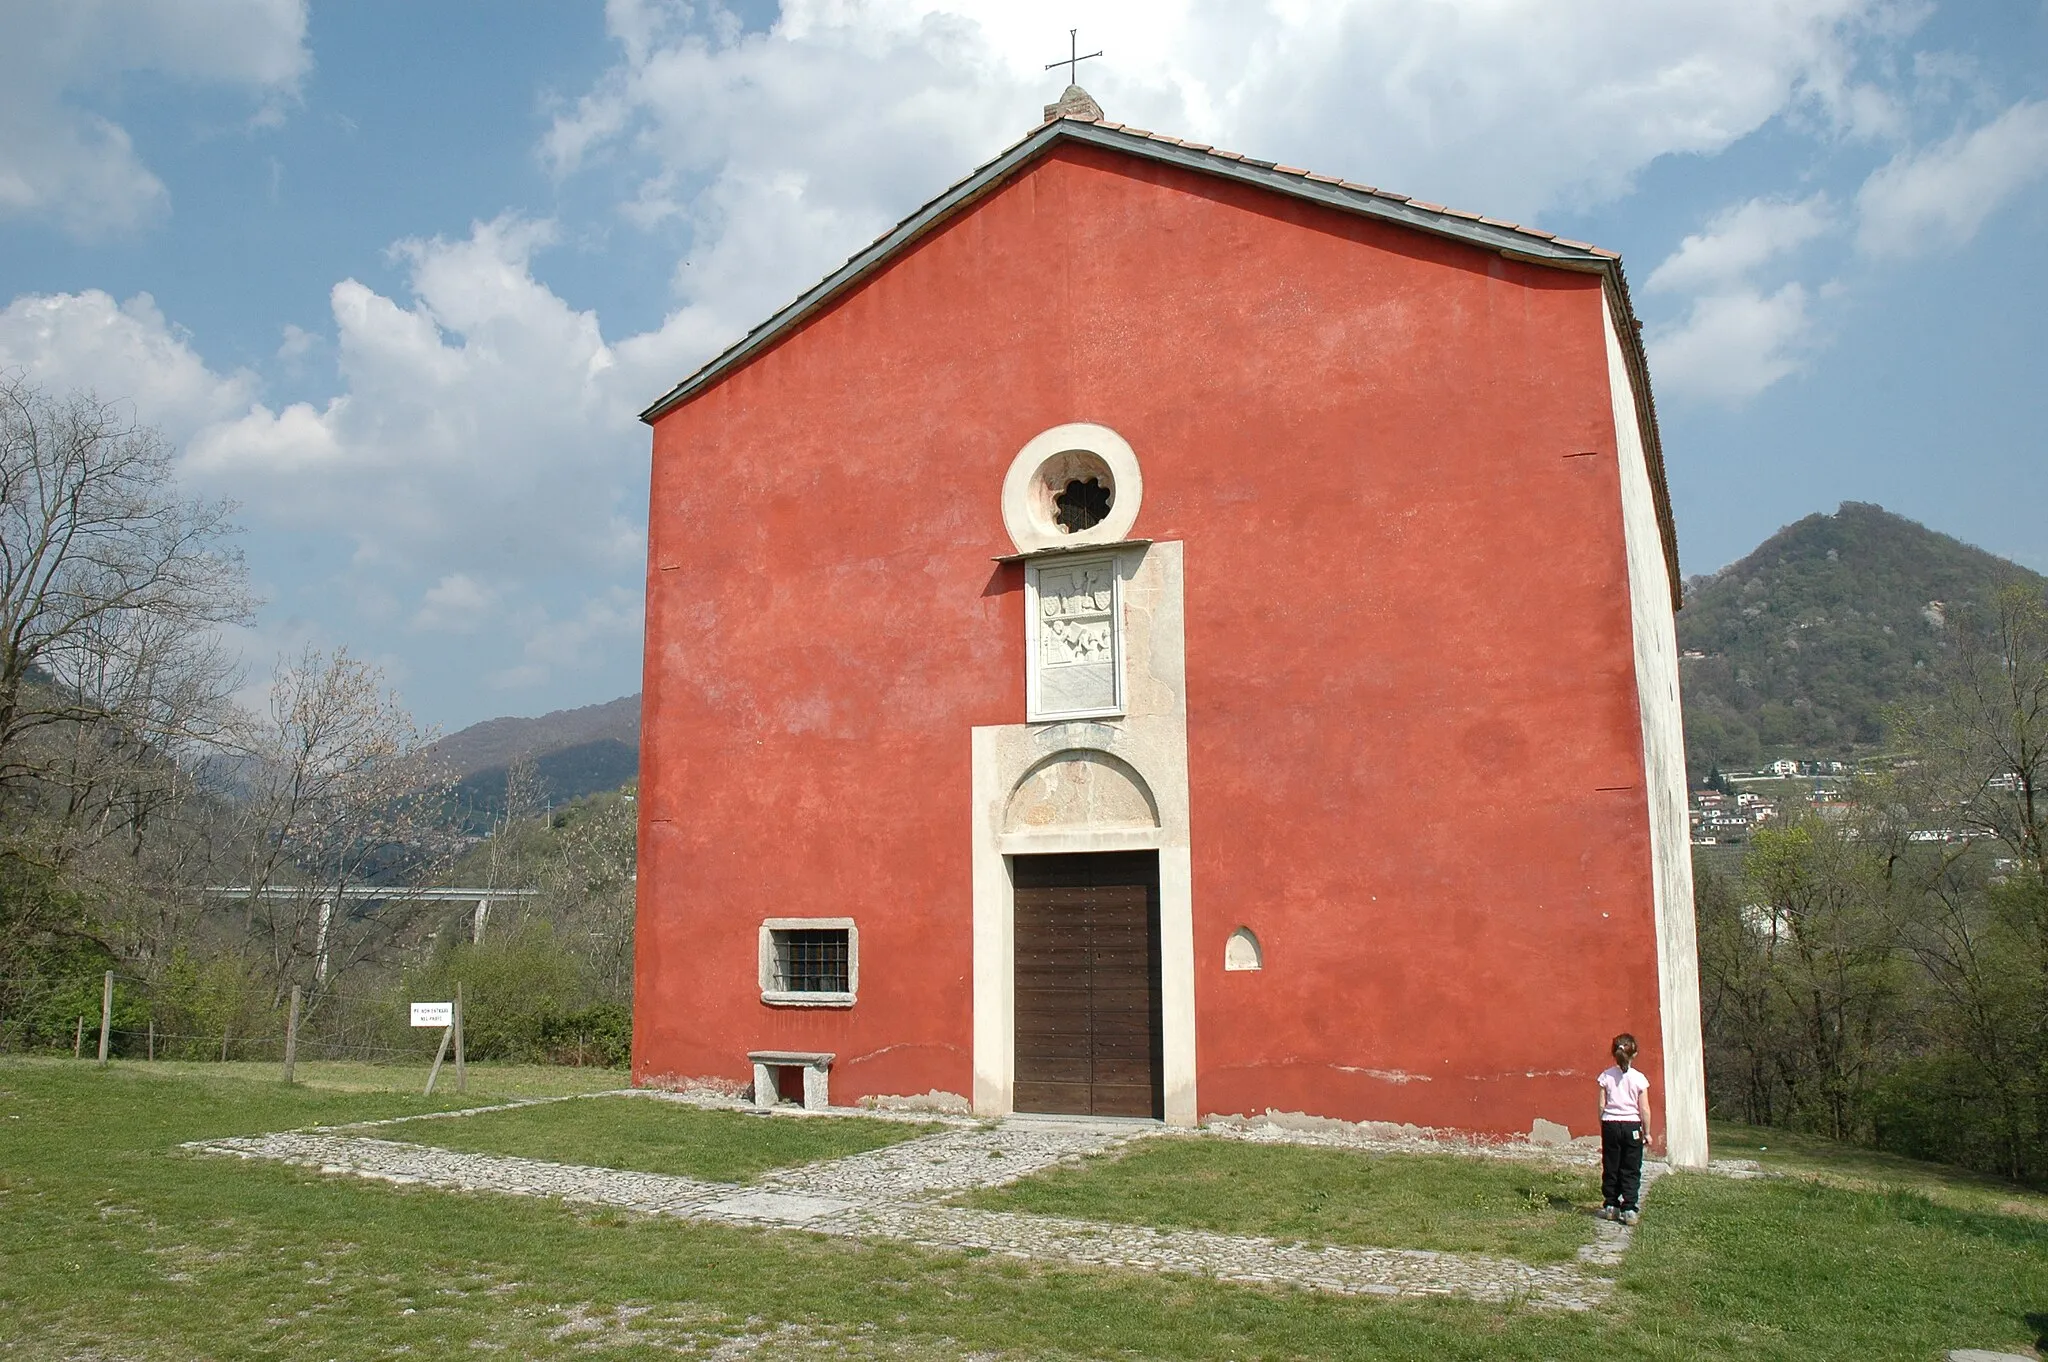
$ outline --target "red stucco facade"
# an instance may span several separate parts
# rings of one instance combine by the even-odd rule
[[[749,1078],[749,1049],[833,1051],[832,1098],[971,1091],[969,728],[1024,722],[1022,571],[1010,564],[998,495],[1009,460],[1037,431],[1075,420],[1110,426],[1136,449],[1146,484],[1136,536],[1183,545],[1197,1104],[1202,1114],[1280,1110],[1511,1133],[1542,1117],[1587,1132],[1608,1036],[1632,1029],[1653,1080],[1661,1073],[1658,975],[1644,759],[1600,276],[1518,262],[1469,245],[1093,146],[1057,145],[775,345],[654,421],[641,802],[635,1077]],[[860,925],[860,993],[848,1010],[766,1006],[755,977],[758,926],[776,916],[850,916]],[[1239,924],[1258,933],[1264,969],[1225,973],[1223,945]]]

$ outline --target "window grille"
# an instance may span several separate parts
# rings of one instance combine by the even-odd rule
[[[774,967],[774,987],[777,991],[797,993],[846,993],[851,991],[849,933],[846,929],[787,929],[773,931]]]

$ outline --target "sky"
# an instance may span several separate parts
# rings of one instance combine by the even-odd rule
[[[0,0],[0,370],[122,403],[173,440],[187,489],[238,503],[239,543],[264,606],[234,637],[255,681],[307,643],[375,660],[422,721],[442,727],[603,701],[638,689],[649,436],[636,414],[678,380],[932,195],[1034,128],[1065,79],[1044,69],[1080,26],[1081,80],[1113,119],[1585,239],[1623,252],[1647,340],[1685,572],[1717,571],[1783,525],[1846,500],[1871,501],[2045,572],[2048,558],[2048,0],[1268,0],[1010,5],[884,0],[475,4],[444,0]]]

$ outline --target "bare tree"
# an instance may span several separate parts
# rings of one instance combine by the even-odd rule
[[[339,649],[330,655],[309,647],[275,672],[268,714],[251,726],[244,798],[248,929],[269,950],[271,978],[280,995],[296,980],[321,987],[335,976],[378,956],[413,919],[403,888],[436,853],[446,782],[433,767],[427,750],[434,735],[418,728],[377,669]],[[389,901],[376,913],[351,913],[352,891],[375,885],[392,886]]]
[[[227,546],[229,505],[182,496],[175,484],[172,452],[162,436],[86,393],[55,398],[19,376],[0,374],[0,879],[0,975],[19,979],[79,950],[103,953],[117,936],[111,903],[140,904],[148,874],[139,864],[145,831],[189,792],[182,751],[218,735],[237,674],[217,627],[246,618],[251,608],[243,565]]]
[[[159,432],[130,422],[117,407],[82,393],[57,399],[18,378],[0,378],[0,793],[55,786],[69,792],[68,817],[103,811],[112,769],[133,769],[144,750],[173,754],[180,745],[218,737],[238,671],[218,637],[218,626],[247,619],[253,606],[240,556],[228,548],[230,504],[184,497],[175,488],[172,450]],[[145,818],[152,801],[130,788],[130,818]]]
[[[2048,600],[2038,588],[2011,581],[1997,590],[1987,614],[1959,619],[1954,650],[1942,664],[1941,688],[1933,702],[1896,714],[1894,727],[1917,760],[1898,780],[1899,799],[1958,837],[1929,880],[1928,906],[1913,940],[1916,953],[1944,998],[1942,1017],[1958,1039],[1957,1050],[1996,1099],[2008,1171],[2039,1170],[2048,1160]],[[1990,852],[1998,869],[1979,885],[1957,875],[1966,860],[1981,861]]]
[[[1987,620],[1967,616],[1958,622],[1955,651],[1943,665],[1943,685],[1934,703],[1898,714],[1894,726],[1917,757],[1922,799],[1935,808],[1951,810],[1965,833],[2003,844],[2035,883],[2048,889],[2048,603],[2039,589],[2009,582],[1995,594]]]

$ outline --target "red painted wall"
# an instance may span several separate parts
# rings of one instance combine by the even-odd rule
[[[1009,550],[998,503],[1005,468],[1026,439],[1062,421],[1108,424],[1134,445],[1147,481],[1136,536],[1184,542],[1200,1111],[1288,1110],[1509,1132],[1541,1116],[1589,1131],[1610,1034],[1633,1029],[1652,1077],[1661,1075],[1649,843],[1599,278],[1541,267],[1113,152],[1065,144],[901,257],[846,300],[654,427],[634,1074],[746,1078],[749,1048],[833,1050],[833,1097],[971,1090],[969,726],[1023,722],[1021,574],[990,562]],[[850,1011],[773,1009],[759,1003],[755,959],[762,917],[852,915],[861,931],[861,997]],[[1225,974],[1224,940],[1244,923],[1265,947],[1264,971]]]

